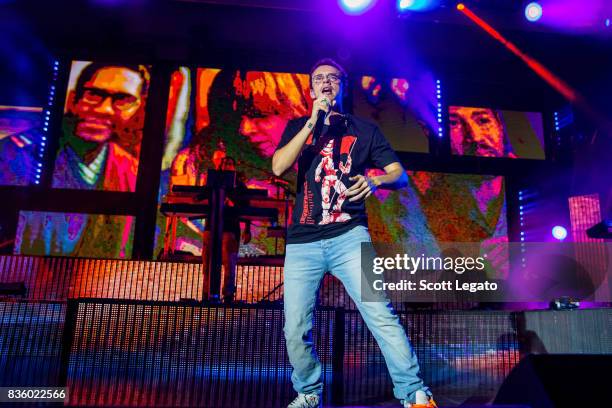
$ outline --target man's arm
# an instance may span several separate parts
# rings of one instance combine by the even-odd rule
[[[275,151],[272,160],[272,170],[275,176],[279,177],[294,164],[302,150],[307,139],[311,132],[315,122],[310,118],[294,137],[283,147]]]
[[[378,188],[384,188],[393,190],[406,187],[408,184],[408,177],[402,165],[398,162],[393,162],[383,168],[386,174],[372,177],[371,178],[374,184]]]
[[[327,113],[330,111],[330,102],[324,97],[322,97],[313,101],[313,108],[311,114],[311,116],[293,138],[284,146],[275,152],[272,159],[272,170],[275,176],[280,176],[295,163],[316,123],[317,123],[318,113],[320,111]]]
[[[408,183],[408,178],[402,166],[399,162],[393,162],[384,167],[385,174],[372,177],[368,177],[361,175],[357,175],[349,178],[351,181],[358,180],[345,192],[351,202],[355,201],[364,200],[372,194],[377,188],[396,189],[406,187]]]

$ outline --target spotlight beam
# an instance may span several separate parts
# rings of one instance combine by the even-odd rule
[[[456,7],[460,11],[494,38],[500,42],[508,49],[522,60],[543,79],[571,102],[576,102],[578,98],[577,93],[568,85],[540,63],[523,52],[514,44],[506,38],[485,21],[479,17],[466,6],[461,3]]]
[[[538,61],[525,53],[491,26],[462,3],[459,3],[456,8],[462,13],[495,39],[501,43],[509,50],[518,57],[539,76],[570,102],[574,104],[594,120],[608,129],[612,130],[612,123],[604,116],[590,107],[582,96]]]

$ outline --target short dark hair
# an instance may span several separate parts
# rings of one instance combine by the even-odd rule
[[[342,66],[334,60],[330,58],[322,58],[317,61],[312,67],[310,71],[309,79],[310,83],[310,87],[312,88],[312,76],[315,70],[319,67],[324,65],[328,65],[333,67],[337,69],[341,74],[341,80],[344,85],[348,77],[346,72]]]
[[[141,96],[146,96],[148,92],[150,80],[150,75],[148,70],[145,65],[129,64],[112,64],[96,62],[93,62],[86,66],[81,72],[75,86],[75,102],[80,100],[84,92],[85,83],[93,78],[94,75],[100,70],[106,68],[124,68],[139,73],[143,81],[141,89]]]

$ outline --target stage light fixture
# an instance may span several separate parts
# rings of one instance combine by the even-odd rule
[[[558,226],[553,227],[552,232],[553,237],[559,241],[563,241],[567,236],[567,229],[562,226],[556,225]]]
[[[581,306],[579,300],[572,297],[566,296],[562,296],[552,300],[549,304],[550,310],[566,310],[577,309]]]
[[[530,2],[525,8],[525,16],[527,20],[531,22],[535,22],[539,20],[542,16],[543,10],[542,12],[542,8],[540,4],[536,2]]]
[[[442,100],[441,83],[440,79],[436,79],[436,96],[438,101],[437,104],[437,111],[438,133],[438,137],[441,138],[443,137],[443,125],[442,112],[443,108],[442,107]]]
[[[57,59],[53,64],[53,70],[52,79],[48,95],[47,104],[44,113],[41,140],[38,147],[38,157],[35,175],[34,176],[34,184],[39,185],[41,181],[42,167],[42,162],[44,158],[46,146],[46,141],[50,130],[49,126],[51,111],[54,105],[56,85],[58,78],[58,74],[60,62]]]
[[[339,0],[339,4],[345,13],[350,14],[356,15],[361,14],[365,12],[373,6],[376,0]]]
[[[434,0],[397,0],[397,8],[399,12],[422,11],[430,9],[435,6],[437,2]]]

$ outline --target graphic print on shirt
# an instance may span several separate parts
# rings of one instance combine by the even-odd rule
[[[346,199],[346,192],[347,188],[343,181],[348,179],[352,164],[351,149],[356,140],[356,136],[345,136],[341,138],[340,154],[338,161],[338,168],[335,167],[333,153],[335,140],[331,139],[320,152],[322,158],[315,171],[315,183],[321,183],[321,194],[322,218],[318,225],[325,225],[334,222],[344,222],[351,219],[349,214],[341,210],[343,204]],[[345,158],[344,162],[341,161]]]
[[[304,194],[302,215],[300,219],[300,224],[314,224],[315,222],[311,215],[313,210],[313,196],[312,192],[308,188],[306,180],[304,183],[304,190],[305,194]]]

